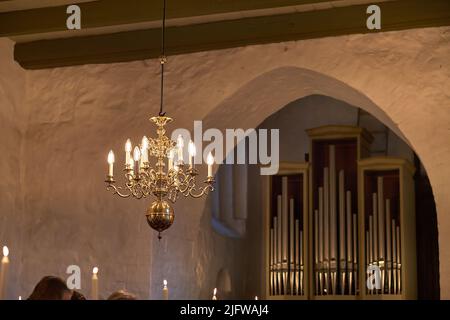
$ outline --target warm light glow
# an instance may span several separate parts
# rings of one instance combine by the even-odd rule
[[[255,296],[255,300],[258,300],[258,296]]]
[[[168,153],[168,157],[167,155],[168,158],[173,160],[174,158],[174,149],[171,149]]]
[[[207,157],[207,164],[209,165],[213,165],[214,163],[214,158],[211,152],[210,151]]]
[[[97,275],[99,270],[98,267],[94,267],[93,270],[93,274],[96,275]]]
[[[134,149],[133,156],[134,161],[139,161],[141,156],[141,153],[139,147],[136,146]]]
[[[3,255],[4,257],[8,257],[9,253],[9,250],[7,246],[3,246]]]
[[[216,296],[217,292],[217,288],[214,288],[213,295]]]
[[[147,150],[149,147],[149,141],[147,137],[145,135],[142,140],[142,148],[143,150]]]
[[[113,164],[115,161],[115,157],[113,152],[112,150],[108,153],[108,157],[107,160],[109,164]]]
[[[184,141],[182,135],[179,135],[177,139],[177,147],[179,148],[183,148],[184,146]]]
[[[20,296],[19,295],[18,300],[22,300],[22,296]]]
[[[131,152],[132,148],[131,140],[129,139],[127,139],[125,146],[125,151],[127,152]]]
[[[163,280],[163,284],[166,289],[167,286],[167,280]]]
[[[195,144],[191,141],[190,141],[188,146],[188,150],[189,154],[191,157],[195,157],[196,155],[196,148]]]

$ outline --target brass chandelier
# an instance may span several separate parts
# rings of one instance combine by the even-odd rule
[[[208,174],[203,186],[197,186],[196,178],[198,174],[194,161],[196,154],[195,144],[190,140],[188,147],[189,155],[189,164],[185,164],[183,156],[184,148],[184,142],[182,136],[178,136],[177,143],[166,136],[165,125],[174,120],[163,113],[164,81],[164,66],[167,61],[165,54],[165,35],[166,1],[164,0],[163,7],[161,55],[160,59],[161,67],[161,87],[160,108],[159,115],[149,119],[156,125],[157,138],[148,138],[144,136],[140,145],[135,146],[133,151],[131,140],[126,140],[125,149],[126,156],[124,169],[125,181],[125,186],[117,186],[114,178],[113,167],[115,159],[112,149],[108,155],[109,172],[106,179],[107,189],[123,198],[133,197],[137,199],[141,199],[153,195],[156,199],[147,210],[146,216],[148,224],[158,232],[158,239],[162,238],[160,233],[170,227],[174,220],[174,211],[169,202],[176,203],[179,194],[189,197],[198,198],[214,190],[214,179],[212,173],[212,166],[215,160],[210,152],[207,157]],[[153,168],[151,158],[153,158],[154,167]]]

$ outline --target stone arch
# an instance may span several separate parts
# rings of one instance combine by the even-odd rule
[[[321,95],[330,97],[360,108],[371,114],[407,143],[417,154],[419,158],[424,159],[416,147],[388,114],[389,106],[379,106],[363,93],[339,80],[322,73],[303,68],[286,66],[274,69],[262,74],[245,84],[210,111],[203,119],[204,128],[217,128],[221,130],[228,128],[241,128],[245,129],[258,127],[266,118],[280,110],[291,102],[312,95]],[[444,254],[441,240],[439,244],[440,266],[441,273],[448,267],[443,258]],[[445,203],[440,206],[437,198],[436,205],[438,217],[438,221],[443,219]],[[446,291],[445,284],[441,277],[441,294]],[[430,181],[434,193],[436,192],[433,180],[433,176],[429,174]],[[427,162],[423,160],[423,164],[428,173]]]

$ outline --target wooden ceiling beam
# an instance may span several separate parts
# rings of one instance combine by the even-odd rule
[[[378,31],[368,30],[366,26],[366,5],[344,7],[282,15],[243,19],[177,27],[167,28],[167,53],[171,55],[257,44],[344,35],[348,34],[381,32],[417,28],[444,26],[450,25],[450,0],[401,0],[379,3],[382,14],[382,29]],[[92,36],[38,41],[27,43],[17,43],[15,47],[15,59],[26,69],[37,69],[95,63],[108,63],[147,59],[159,56],[160,48],[160,29],[151,29]]]
[[[141,23],[145,22],[160,21],[162,13],[162,1],[148,0],[99,0],[91,2],[77,3],[82,11],[82,29]],[[244,0],[234,1],[212,0],[169,0],[167,4],[167,19],[182,18],[248,10],[265,9],[325,2],[329,2],[331,0]],[[68,16],[66,12],[67,6],[58,6],[0,13],[0,37],[8,37],[33,34],[66,31],[66,20]]]

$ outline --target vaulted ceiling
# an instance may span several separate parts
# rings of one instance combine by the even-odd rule
[[[176,54],[264,43],[306,39],[358,33],[380,32],[405,29],[450,25],[450,0],[330,0],[167,0],[167,54]],[[0,0],[0,37],[8,37],[15,41],[15,59],[25,68],[34,69],[92,63],[101,63],[137,60],[159,56],[162,0],[86,0],[82,1],[50,0]],[[368,30],[366,26],[367,6],[376,3],[381,9],[382,30],[378,31]],[[68,4],[78,4],[81,9],[81,30],[67,30],[66,23],[67,15],[66,10]]]

